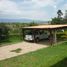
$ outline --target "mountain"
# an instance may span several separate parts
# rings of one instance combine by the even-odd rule
[[[0,22],[32,22],[32,20],[30,19],[24,19],[26,18],[18,19],[6,19],[0,18]]]
[[[10,19],[0,18],[0,24],[1,22],[4,23],[9,23],[7,22],[12,23],[17,23],[15,22],[24,23],[27,22],[25,23],[34,22],[40,24],[47,24],[48,22],[48,21],[36,20],[29,19],[25,18],[19,19]]]

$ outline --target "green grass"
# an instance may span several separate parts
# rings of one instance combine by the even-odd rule
[[[0,43],[0,46],[4,46],[10,44],[21,42],[23,41],[22,37],[18,35],[12,35],[8,37],[10,38],[9,39]]]
[[[0,62],[0,67],[67,67],[67,42],[66,42],[64,43],[63,43],[59,45],[46,48],[41,49],[37,51],[29,53],[28,54],[22,55],[12,58],[1,61]]]
[[[21,36],[17,35],[13,35],[9,37],[9,41],[14,43],[18,42],[23,41]]]

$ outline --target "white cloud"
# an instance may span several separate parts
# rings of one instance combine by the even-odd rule
[[[46,13],[45,8],[47,6],[51,6],[55,9],[58,7],[56,5],[64,0],[21,0],[21,2],[16,2],[16,0],[15,1],[11,0],[0,0],[0,18],[3,17],[7,18],[5,17],[10,18],[21,18],[25,17],[26,18],[39,19],[46,20],[44,19],[49,19],[49,17],[48,10]],[[42,7],[44,7],[44,10],[41,10]]]
[[[18,14],[20,12],[18,8],[16,3],[8,0],[1,0],[0,3],[0,11],[5,14]]]
[[[23,4],[26,5],[31,5],[32,8],[39,8],[43,7],[48,6],[48,5],[53,7],[57,5],[56,4],[55,0],[28,0],[30,1],[24,0],[26,1],[20,3],[23,5]]]
[[[13,1],[5,0],[0,0],[0,17],[4,17],[13,18],[23,18],[23,17],[37,19],[44,19],[44,18],[46,15],[46,13],[42,11],[34,10],[27,10],[29,11],[25,10],[27,11],[23,10],[26,8],[23,7],[22,9],[19,9],[18,5],[14,2]],[[24,8],[24,9],[23,9],[23,8]]]
[[[32,0],[36,5],[41,6],[45,6],[54,4],[54,0]]]

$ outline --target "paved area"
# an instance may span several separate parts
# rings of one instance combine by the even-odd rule
[[[30,52],[35,51],[39,49],[48,47],[48,46],[40,44],[32,43],[25,42],[21,42],[21,43],[14,44],[6,46],[0,47],[0,60],[2,60],[16,56]],[[12,52],[10,51],[18,49],[19,47],[21,49],[20,53]]]

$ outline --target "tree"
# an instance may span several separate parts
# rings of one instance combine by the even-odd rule
[[[56,17],[52,19],[51,24],[62,24],[62,19],[60,18],[56,18]]]
[[[33,21],[34,22],[29,23],[29,26],[32,26],[39,25]]]
[[[65,14],[64,19],[67,19],[67,10],[65,10]]]
[[[54,18],[52,18],[51,24],[62,24],[63,22],[63,18],[61,17],[63,14],[61,10],[58,10],[57,12],[58,16]]]
[[[7,26],[5,24],[1,23],[0,24],[0,42],[6,41],[10,39],[8,38],[9,36],[9,30]]]
[[[63,24],[67,24],[67,19],[63,19]]]
[[[60,10],[57,11],[58,17],[56,18],[63,18],[61,17],[63,14],[61,10]]]

